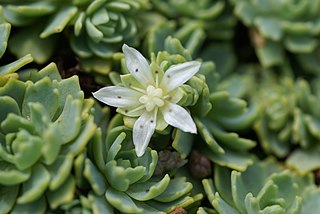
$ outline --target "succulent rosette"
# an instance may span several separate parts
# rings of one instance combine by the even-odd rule
[[[95,56],[103,58],[108,58],[112,57],[113,53],[118,52],[121,48],[121,44],[126,43],[136,46],[139,42],[138,36],[141,32],[140,28],[139,17],[143,11],[145,11],[148,7],[148,0],[129,1],[127,0],[99,0],[95,1],[84,1],[83,5],[78,6],[86,8],[77,15],[74,25],[74,34],[70,40],[72,49],[82,58],[89,58]]]
[[[315,186],[312,174],[301,176],[289,170],[285,170],[278,165],[274,159],[268,159],[264,161],[258,161],[243,172],[233,171],[219,166],[215,167],[214,174],[214,179],[204,179],[202,182],[206,191],[208,199],[217,212],[221,214],[242,213],[316,213],[320,211],[319,200],[320,202],[320,189]]]
[[[233,28],[236,22],[236,20],[230,12],[228,2],[223,0],[201,0],[197,1],[179,0],[167,0],[163,1],[159,0],[151,0],[155,8],[168,17],[174,20],[177,20],[179,25],[182,25],[181,33],[186,32],[190,32],[195,37],[200,37],[202,41],[206,37],[209,39],[215,39],[222,40],[231,39],[234,33]],[[183,43],[183,38],[179,38]]]
[[[62,80],[55,64],[51,64],[39,71],[32,69],[22,71],[18,74],[14,72],[27,63],[32,61],[32,57],[27,56],[10,64],[2,66],[0,70],[0,106],[1,110],[0,117],[0,213],[17,212],[44,212],[48,207],[55,209],[62,204],[70,202],[73,198],[76,186],[74,176],[70,175],[74,159],[85,147],[94,133],[96,128],[93,117],[90,111],[94,101],[84,99],[84,95],[80,88],[77,76]],[[1,56],[6,48],[6,43],[10,30],[10,24],[0,24],[1,32]]]
[[[285,75],[280,78],[276,79],[275,75],[270,72],[263,78],[267,81],[262,84],[257,97],[260,101],[262,112],[255,125],[255,129],[257,133],[263,148],[267,153],[275,155],[282,158],[289,156],[286,161],[288,165],[296,169],[301,173],[305,173],[320,168],[318,161],[311,160],[318,160],[319,152],[319,126],[320,122],[318,108],[320,104],[319,99],[319,88],[318,86],[319,80],[315,79],[311,85],[304,79],[295,80],[289,75]]]
[[[93,138],[88,146],[88,150],[79,155],[75,163],[75,173],[79,188],[85,190],[89,190],[87,196],[80,200],[75,200],[63,209],[70,210],[78,208],[83,210],[86,209],[94,212],[103,213],[168,213],[179,207],[188,209],[201,200],[203,196],[200,194],[192,195],[191,192],[193,186],[185,177],[171,176],[167,174],[163,176],[154,174],[157,165],[158,157],[157,151],[147,148],[142,156],[138,157],[132,142],[132,131],[123,124],[122,115],[116,114],[109,123],[107,136],[105,142],[102,138],[101,129],[97,129]]]
[[[222,81],[212,61],[203,62],[197,75],[190,79],[183,87],[184,97],[179,103],[184,106],[188,106],[193,116],[198,132],[198,138],[177,129],[173,138],[172,147],[179,152],[182,158],[186,158],[189,155],[192,148],[197,149],[207,156],[214,163],[239,170],[245,170],[249,165],[253,163],[247,152],[256,145],[255,141],[242,137],[237,133],[244,132],[250,129],[258,115],[258,106],[253,104],[249,98],[251,89],[249,86],[254,86],[254,79],[252,73],[248,72],[241,77],[238,75],[231,76]],[[151,35],[148,42],[150,50],[159,51],[156,60],[157,64],[170,62],[169,65],[173,64],[177,61],[187,61],[192,59],[190,51],[182,46],[179,40],[169,37],[165,38],[164,44],[154,42],[166,31],[159,31]],[[246,68],[241,70],[247,70]]]
[[[251,28],[253,42],[255,45],[256,52],[260,61],[263,66],[268,67],[276,65],[283,65],[285,61],[285,50],[295,54],[305,54],[313,52],[318,45],[318,38],[320,31],[319,0],[311,0],[303,1],[287,0],[279,2],[275,0],[267,1],[243,0],[238,1],[233,1],[235,8],[235,13],[245,25]]]
[[[4,18],[19,30],[11,39],[9,47],[10,51],[19,57],[21,57],[27,53],[31,54],[37,63],[42,64],[48,62],[54,51],[57,44],[63,40],[63,35],[69,39],[71,48],[78,56],[82,58],[80,62],[83,70],[88,71],[93,71],[104,74],[110,71],[109,62],[106,62],[106,58],[111,59],[114,53],[119,52],[123,43],[138,46],[142,37],[147,30],[140,27],[150,25],[142,15],[150,6],[148,0],[131,1],[125,0],[119,0],[75,1],[67,2],[51,0],[47,1],[4,1]],[[69,51],[69,46],[66,46],[64,51]]]
[[[93,135],[96,128],[90,110],[93,104],[93,100],[85,100],[83,93],[80,89],[77,77],[61,80],[57,70],[53,63],[38,72],[32,72],[25,75],[32,80],[26,82],[11,78],[0,90],[1,109],[7,109],[1,112],[1,135],[0,159],[1,166],[0,181],[1,187],[12,192],[8,198],[1,200],[10,201],[18,200],[13,210],[20,210],[28,204],[38,204],[38,211],[47,209],[47,203],[43,197],[47,197],[50,208],[54,209],[72,199],[75,188],[74,176],[70,175],[74,159],[85,147]],[[10,206],[5,208],[10,210]],[[32,205],[30,207],[37,208]]]

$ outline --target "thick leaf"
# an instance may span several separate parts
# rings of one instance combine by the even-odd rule
[[[13,186],[0,186],[0,213],[9,213],[10,209],[11,210],[15,203],[16,199],[18,195],[19,187],[19,185],[15,185]]]
[[[181,158],[181,159],[185,159],[190,153],[192,148],[194,138],[192,134],[184,132],[179,129],[176,129],[174,136],[174,139],[172,143],[172,147],[180,154]]]
[[[14,113],[12,114],[20,115],[20,110],[18,105],[16,101],[12,98],[8,96],[0,96],[0,110],[1,108],[0,115],[0,125],[2,126],[3,122],[7,117],[9,113]]]
[[[55,8],[54,5],[49,2],[33,2],[29,3],[16,5],[8,5],[8,9],[12,12],[18,14],[22,16],[33,17],[42,16],[47,15],[53,12],[54,12]]]
[[[52,165],[48,166],[48,169],[50,173],[51,177],[50,184],[49,186],[50,190],[57,190],[57,188],[61,188],[61,184],[62,186],[70,176],[71,168],[72,170],[73,159],[73,155],[70,153],[66,155],[62,155],[58,156],[58,157]]]
[[[27,213],[40,214],[45,213],[47,206],[45,197],[41,197],[41,198],[37,200],[27,204],[16,204],[13,209],[10,213],[15,214]]]
[[[157,182],[158,181],[154,181],[150,180],[143,183],[138,183],[131,185],[127,191],[125,192],[131,197],[139,201],[146,201],[154,198],[161,194],[165,191],[168,186],[170,181],[170,177],[167,175],[165,175],[163,179]]]
[[[63,31],[66,26],[71,20],[74,17],[78,10],[77,7],[71,6],[67,7],[64,7],[59,10],[60,11],[56,13],[49,22],[50,24],[44,29],[40,35],[41,38],[46,38],[53,34],[59,33]]]
[[[168,202],[173,201],[181,197],[191,191],[191,190],[193,186],[191,183],[187,182],[185,177],[176,177],[178,178],[171,179],[171,180],[165,191],[158,196],[154,198],[157,201],[165,203]]]
[[[305,174],[313,170],[318,169],[320,168],[320,149],[317,147],[309,149],[299,149],[293,152],[286,161],[286,164],[291,167],[297,170],[302,174]]]
[[[255,24],[260,32],[263,36],[274,41],[278,41],[282,38],[283,34],[283,32],[281,28],[281,22],[278,20],[274,18],[263,17],[259,17],[255,19]]]
[[[10,51],[20,58],[28,54],[30,54],[36,63],[43,64],[47,62],[52,55],[54,51],[57,44],[57,37],[52,37],[43,39],[38,36],[43,28],[43,25],[36,25],[31,28],[22,28],[10,37],[9,46]]]
[[[25,97],[22,106],[22,115],[26,117],[30,117],[30,110],[28,104],[29,103],[33,102],[37,102],[43,105],[50,115],[51,119],[53,117],[59,105],[58,100],[59,95],[58,94],[58,90],[53,87],[50,79],[48,78],[43,78],[43,79],[28,87],[27,86]]]
[[[99,196],[92,194],[94,195],[89,195],[89,200],[91,201],[92,205],[92,210],[94,214],[105,213],[114,213],[114,209],[107,201],[105,197],[106,196]]]
[[[50,175],[46,168],[41,164],[36,164],[32,169],[32,173],[30,179],[24,183],[23,182],[22,189],[22,195],[17,199],[17,203],[20,204],[25,204],[30,203],[37,200],[38,199],[43,195],[49,185],[50,177]]]
[[[0,75],[9,74],[10,74],[17,71],[18,70],[22,67],[29,63],[33,61],[33,59],[31,55],[29,54],[25,55],[23,55],[23,57],[11,63],[6,65],[0,66]]]
[[[105,179],[101,173],[100,173],[89,159],[86,159],[85,162],[85,166],[83,174],[91,185],[92,188],[95,193],[100,196],[104,194],[107,188],[106,184]]]
[[[0,58],[2,57],[7,47],[7,42],[9,37],[11,26],[11,25],[7,23],[2,23],[4,24],[0,24],[0,33],[1,31],[0,38]]]
[[[7,185],[16,185],[21,183],[29,179],[31,175],[31,170],[29,169],[23,170],[19,170],[13,165],[3,161],[0,161],[0,184]]]
[[[122,192],[119,192],[115,190],[112,188],[108,188],[105,195],[106,198],[109,203],[118,210],[124,213],[142,213],[143,211],[143,209],[137,207],[137,206],[131,198],[126,194]]]
[[[66,181],[57,189],[53,191],[48,191],[46,195],[47,195],[48,202],[50,206],[51,209],[55,209],[59,207],[60,205],[69,203],[73,200],[75,193],[76,186],[75,183],[73,176],[71,176],[69,175]]]
[[[284,51],[280,44],[267,40],[265,44],[262,46],[257,48],[256,51],[258,57],[262,65],[263,66],[268,68],[269,67],[277,65],[283,64],[284,60]]]
[[[145,167],[141,166],[138,166],[134,168],[128,167],[129,168],[125,168],[122,166],[118,166],[116,161],[112,160],[106,164],[104,174],[106,177],[108,182],[111,186],[117,190],[122,191],[126,191],[129,187],[129,186],[132,182],[133,181],[137,181],[143,177],[145,171]]]
[[[66,152],[67,152],[75,156],[82,152],[85,148],[89,141],[95,133],[96,127],[96,125],[94,124],[92,116],[90,116],[88,120],[81,128],[80,133],[75,140],[66,145]]]
[[[59,117],[55,122],[59,129],[64,131],[61,134],[63,144],[67,143],[74,139],[78,134],[81,127],[81,104],[82,104],[80,100],[74,100],[71,96],[67,96],[63,111]]]

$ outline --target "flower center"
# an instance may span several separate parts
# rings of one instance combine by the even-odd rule
[[[160,88],[155,88],[154,86],[150,85],[147,87],[146,94],[140,97],[139,100],[140,103],[145,104],[146,110],[150,112],[150,111],[154,110],[155,107],[161,107],[164,105],[163,94],[163,90]]]

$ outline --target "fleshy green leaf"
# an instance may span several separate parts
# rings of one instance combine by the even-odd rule
[[[46,38],[53,34],[60,33],[66,26],[75,15],[76,14],[78,10],[77,7],[71,6],[67,7],[64,7],[60,9],[58,13],[55,14],[52,18],[49,23],[50,23],[42,32],[40,35],[41,38]]]
[[[126,192],[129,196],[136,200],[141,201],[146,201],[156,197],[164,192],[168,186],[170,181],[170,179],[168,175],[166,175],[162,180],[157,182],[155,181],[147,181],[143,183],[138,183],[131,185],[127,191]]]
[[[131,198],[126,194],[122,192],[119,192],[111,188],[108,188],[106,192],[105,196],[108,202],[114,206],[112,207],[115,207],[122,212],[129,213],[142,213],[143,211],[143,209],[137,207],[137,206]]]

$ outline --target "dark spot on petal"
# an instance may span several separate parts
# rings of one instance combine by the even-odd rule
[[[168,75],[167,74],[167,78],[170,78],[172,76]]]
[[[130,88],[132,85],[132,83],[127,84],[129,85]]]
[[[140,128],[143,128],[143,125],[140,125]]]
[[[135,72],[138,72],[138,68],[137,69],[136,67]]]
[[[150,123],[154,123],[154,120],[150,120]]]
[[[160,72],[157,70],[154,72],[157,74]]]
[[[128,110],[127,109],[123,110],[126,112],[124,113],[128,113]]]
[[[170,114],[172,111],[172,109],[169,109]]]
[[[118,100],[119,99],[123,98],[121,96],[117,96]]]

